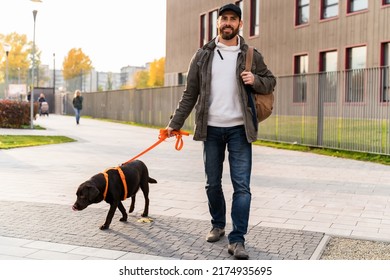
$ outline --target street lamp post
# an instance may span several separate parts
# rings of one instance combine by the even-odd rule
[[[56,81],[55,78],[56,80],[55,65],[55,53],[53,53],[53,94],[55,94],[55,85]]]
[[[30,128],[33,129],[34,127],[33,128],[34,106],[34,84],[35,60],[35,30],[36,22],[37,10],[33,10],[33,16],[34,24],[33,33],[33,37],[32,62],[32,70],[31,77],[32,75],[31,85],[30,92],[31,90],[30,97]],[[35,2],[40,3],[43,1],[39,0],[30,0],[31,2]]]
[[[30,91],[31,89],[30,98],[30,128],[33,129],[33,125],[34,105],[34,82],[35,62],[35,30],[36,22],[37,10],[33,10],[33,18],[34,22],[33,35],[33,46],[32,53],[33,51],[32,58],[32,81]]]
[[[5,99],[7,99],[9,94],[9,88],[8,71],[8,56],[11,49],[11,45],[7,44],[4,44],[4,49],[6,53],[6,77],[5,94]]]

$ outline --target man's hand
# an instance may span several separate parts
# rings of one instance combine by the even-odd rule
[[[244,84],[249,85],[253,85],[254,83],[254,77],[253,73],[252,73],[248,71],[244,71],[241,73],[241,77],[243,80]]]
[[[166,127],[167,132],[167,136],[169,137],[173,136],[172,132],[174,129],[170,127]]]

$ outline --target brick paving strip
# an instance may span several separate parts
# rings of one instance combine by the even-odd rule
[[[141,223],[137,221],[140,217],[130,214],[126,223],[119,222],[120,215],[118,210],[108,231],[99,230],[100,224],[104,222],[108,210],[91,207],[79,212],[72,211],[70,206],[54,204],[11,201],[0,201],[0,236],[22,238],[50,242],[114,250],[186,260],[228,260],[234,258],[227,253],[227,237],[216,243],[209,243],[205,241],[205,235],[210,229],[210,223],[206,221],[168,216],[151,215],[153,223]],[[255,226],[251,226],[246,239],[246,247],[252,260],[256,259],[261,260],[306,260],[310,259],[324,237],[324,233]],[[229,232],[231,224],[225,229]]]

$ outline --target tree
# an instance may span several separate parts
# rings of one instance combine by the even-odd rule
[[[92,63],[89,57],[85,54],[83,52],[81,48],[76,49],[75,47],[68,52],[68,56],[64,58],[63,65],[63,76],[65,80],[69,80],[74,78],[78,76],[84,72],[89,72],[92,68]]]
[[[32,42],[28,42],[26,34],[21,35],[15,32],[5,35],[0,34],[0,68],[2,73],[5,73],[6,65],[6,55],[3,47],[5,43],[9,44],[12,47],[8,55],[8,75],[9,81],[14,82],[27,83],[30,65],[32,65]],[[36,47],[36,64],[40,66],[40,51]]]
[[[154,60],[150,65],[149,75],[149,79],[147,85],[150,87],[154,87],[163,86],[164,84],[165,61],[165,60],[164,56],[158,60]]]
[[[151,64],[150,62],[149,72],[148,70],[139,71],[135,73],[135,87],[138,88],[142,88],[159,87],[164,85],[165,62],[166,61],[164,57],[158,60],[154,60]]]
[[[83,77],[88,72],[93,68],[92,63],[89,57],[85,54],[83,52],[81,48],[72,48],[68,53],[67,57],[64,58],[63,65],[63,76],[66,81],[68,81],[68,90],[82,89]]]
[[[135,87],[140,89],[145,88],[149,87],[148,86],[149,75],[149,71],[145,70],[143,70],[135,73]]]

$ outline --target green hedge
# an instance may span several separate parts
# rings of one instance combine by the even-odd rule
[[[30,102],[24,101],[4,100],[0,100],[0,128],[21,128],[26,125],[30,125]],[[34,113],[33,115],[35,117],[38,112],[38,103],[34,102]]]

